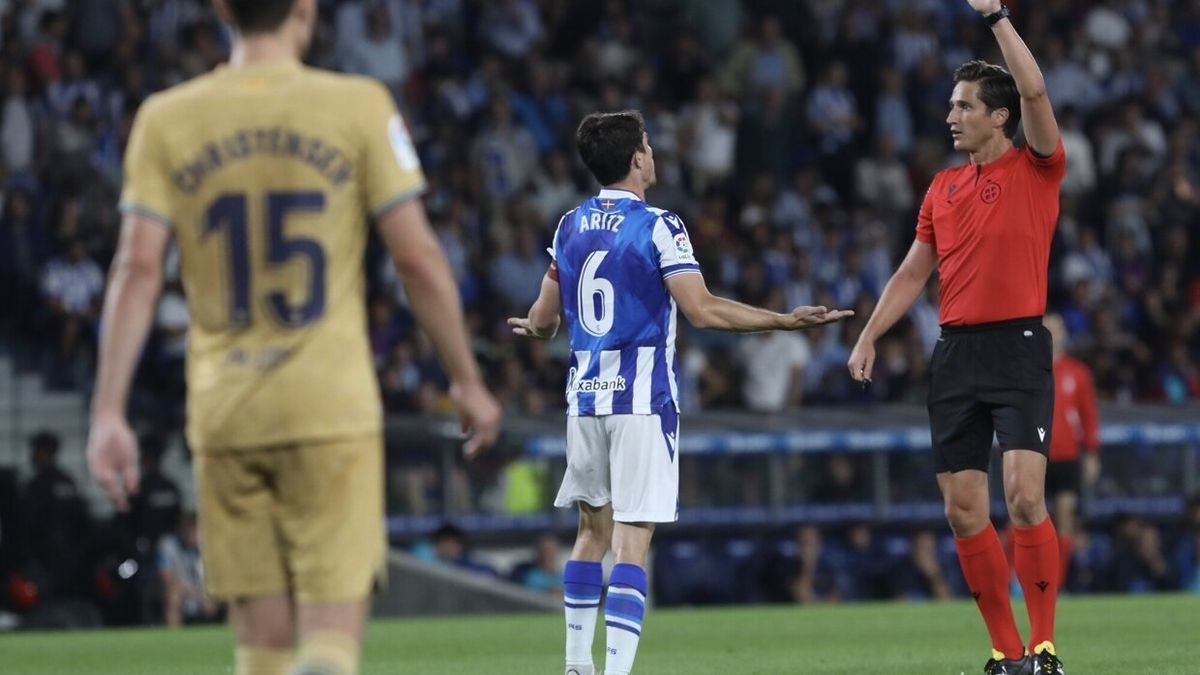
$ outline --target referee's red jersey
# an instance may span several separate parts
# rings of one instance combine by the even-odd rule
[[[1055,383],[1055,401],[1049,461],[1077,461],[1082,451],[1092,453],[1099,450],[1099,423],[1092,375],[1087,366],[1080,361],[1062,354],[1053,362],[1053,372]]]
[[[971,163],[942,171],[935,176],[922,202],[917,225],[917,238],[936,247],[940,280],[940,322],[944,325],[968,325],[1043,315],[1047,296],[1047,270],[1052,237],[1059,214],[1059,187],[1065,173],[1065,155],[1061,141],[1050,157],[1040,158],[1029,147],[1013,148],[995,161],[982,165]]]

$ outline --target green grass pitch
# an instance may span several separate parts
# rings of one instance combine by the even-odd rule
[[[989,653],[985,631],[974,607],[964,601],[944,604],[867,604],[836,606],[650,610],[635,670],[640,675],[762,675],[887,673],[920,675],[979,673]],[[378,621],[371,628],[363,672],[367,675],[529,675],[561,673],[562,619],[555,614]],[[1070,675],[1194,675],[1200,672],[1200,596],[1068,597],[1059,604],[1059,651]],[[0,672],[27,675],[86,673],[90,675],[178,675],[231,673],[231,639],[227,628],[204,628],[170,632],[161,629],[10,635],[0,637]],[[597,630],[596,655],[602,651],[603,631]],[[1024,630],[1024,609],[1015,607]]]

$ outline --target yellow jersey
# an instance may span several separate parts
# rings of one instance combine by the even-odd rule
[[[425,180],[407,130],[386,88],[375,81],[317,70],[292,62],[221,68],[149,98],[138,112],[127,149],[121,212],[144,215],[172,229],[180,253],[181,275],[190,315],[187,361],[187,436],[197,450],[236,449],[376,433],[382,428],[381,404],[366,329],[364,262],[368,214],[380,215],[425,190]]]

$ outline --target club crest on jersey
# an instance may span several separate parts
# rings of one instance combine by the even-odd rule
[[[989,180],[980,191],[980,198],[984,203],[989,204],[995,203],[1000,197],[1002,192],[1002,188],[998,183]]]

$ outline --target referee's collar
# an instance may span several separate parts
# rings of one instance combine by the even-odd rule
[[[601,200],[606,199],[631,199],[637,201],[643,201],[638,195],[630,191],[622,189],[606,188],[602,188],[596,198]]]
[[[1018,156],[1022,149],[1018,147],[1014,144],[1000,156],[989,162],[981,163],[977,163],[972,160],[968,160],[968,166],[975,167],[980,167],[984,168],[1005,166]]]

